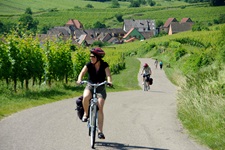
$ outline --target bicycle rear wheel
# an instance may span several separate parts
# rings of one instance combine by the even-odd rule
[[[90,115],[90,120],[91,118],[90,123],[90,130],[89,130],[91,133],[90,132],[91,136],[91,147],[94,148],[95,143],[96,133],[97,123],[96,125],[97,121],[97,107],[95,104],[92,108],[91,106]]]
[[[144,91],[147,91],[147,83],[148,82],[144,81],[143,88]]]

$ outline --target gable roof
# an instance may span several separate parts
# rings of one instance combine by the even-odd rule
[[[127,38],[127,36],[136,28],[132,28],[129,30],[130,31],[126,33],[123,38]]]
[[[172,22],[178,22],[176,18],[168,18],[163,27],[166,28],[168,28]]]
[[[135,28],[131,28],[129,32],[125,35],[124,35],[123,39],[128,40],[128,38],[135,37],[135,39],[137,39],[142,40],[146,38]]]
[[[112,37],[110,33],[100,33],[100,34],[96,39],[101,41],[104,42],[108,41],[108,40]]]
[[[124,24],[123,29],[126,33],[127,32],[132,28],[136,28],[139,32],[144,32],[152,30],[155,30],[155,22],[156,21],[147,19],[145,20],[137,20],[131,19],[133,20],[124,20]]]
[[[82,23],[77,20],[74,19],[70,19],[66,24],[65,26],[73,26],[78,29],[84,28],[83,27]]]
[[[188,22],[194,22],[189,18],[182,18],[181,23]]]
[[[59,35],[70,36],[71,34],[71,29],[70,31],[69,27],[55,27],[47,31],[47,34],[50,35],[58,35],[61,34]]]

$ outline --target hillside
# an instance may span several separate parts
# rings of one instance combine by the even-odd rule
[[[223,150],[225,145],[223,136],[225,135],[224,127],[225,119],[224,121],[225,105],[225,77],[224,79],[225,70],[224,66],[225,62],[225,49],[224,45],[225,41],[225,25],[211,27],[209,31],[192,32],[192,31],[180,33],[173,35],[150,39],[143,42],[137,41],[136,42],[117,46],[116,49],[124,52],[128,55],[135,55],[138,57],[149,57],[164,61],[164,69],[167,75],[173,83],[180,87],[177,100],[178,110],[178,116],[184,125],[189,131],[191,135],[214,150]]]
[[[123,17],[123,19],[149,19],[154,20],[157,22],[165,22],[169,18],[176,18],[180,20],[185,17],[190,18],[195,22],[204,22],[207,24],[213,24],[214,19],[218,19],[219,15],[224,13],[225,6],[221,7],[210,7],[206,4],[191,4],[185,3],[181,1],[164,1],[158,0],[159,6],[150,7],[141,5],[141,7],[137,8],[128,8],[129,3],[125,2],[120,2],[122,8],[109,8],[110,2],[104,2],[104,3],[88,1],[79,0],[75,1],[71,0],[67,0],[63,2],[63,6],[61,1],[54,2],[49,0],[43,1],[45,0],[37,1],[33,2],[24,0],[20,1],[18,0],[12,4],[12,0],[8,1],[4,0],[0,2],[0,21],[5,22],[17,23],[20,15],[24,13],[27,7],[30,7],[33,12],[33,18],[39,21],[38,29],[40,30],[45,27],[63,26],[69,19],[77,19],[83,24],[85,28],[91,28],[94,23],[98,21],[105,24],[109,28],[122,28],[123,22],[118,21],[115,16],[117,14],[121,14]],[[85,8],[86,3],[91,3],[95,8]]]

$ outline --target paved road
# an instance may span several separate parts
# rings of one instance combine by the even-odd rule
[[[186,134],[176,116],[176,87],[169,82],[165,75],[163,70],[155,69],[153,65],[154,61],[150,59],[140,59],[142,65],[145,62],[149,63],[153,71],[154,84],[151,86],[151,90],[147,92],[140,90],[133,91],[108,93],[108,97],[105,106],[105,120],[104,131],[106,138],[105,140],[101,140],[97,139],[96,150],[208,150],[208,149],[197,144]],[[75,104],[74,98],[28,109],[15,114],[0,121],[0,150],[90,150],[90,141],[86,124],[81,122],[76,115],[74,110]],[[140,72],[138,78],[141,84]]]

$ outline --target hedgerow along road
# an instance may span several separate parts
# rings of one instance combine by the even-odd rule
[[[114,92],[108,93],[104,109],[105,115],[104,128],[105,140],[96,139],[96,150],[209,150],[206,147],[199,144],[191,138],[183,128],[177,117],[176,97],[177,89],[167,78],[163,70],[156,69],[154,65],[154,60],[146,58],[140,58],[141,65],[140,69],[145,62],[149,64],[153,72],[152,76],[154,80],[152,85],[150,91],[136,90],[132,91]],[[36,107],[19,112],[1,120],[0,123],[0,150],[86,150],[91,149],[90,144],[90,138],[88,135],[88,129],[86,123],[81,122],[77,116],[75,110],[75,98],[72,98]],[[142,77],[139,71],[138,76],[139,85],[142,87]]]

